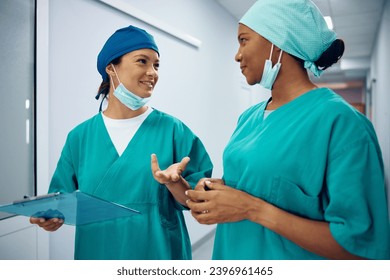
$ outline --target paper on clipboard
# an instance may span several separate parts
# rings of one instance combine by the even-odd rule
[[[65,224],[72,225],[82,225],[117,218],[140,214],[139,211],[114,203],[107,201],[79,191],[77,191],[70,193],[56,193],[40,196],[33,197],[13,202],[15,203],[0,206],[0,212],[4,212],[31,217],[42,217],[47,219],[54,218],[58,218],[63,219]]]

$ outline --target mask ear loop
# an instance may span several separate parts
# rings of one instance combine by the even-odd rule
[[[282,54],[283,54],[283,50],[281,50],[278,60],[277,64],[278,63],[280,63]]]
[[[118,75],[117,74],[115,67],[111,62],[111,64],[112,66],[116,76],[118,80],[119,84],[121,83]],[[114,89],[115,91],[115,88]]]
[[[114,92],[115,90],[115,89],[112,77],[110,75],[111,85],[113,89]],[[119,79],[118,78],[118,80],[119,80]]]
[[[271,60],[274,46],[274,44],[272,44],[271,48],[270,57],[269,55],[269,60],[272,61],[272,58]]]
[[[107,95],[109,94],[106,94],[103,98],[100,105],[99,112],[103,111],[102,110],[102,105],[105,98],[107,99]],[[113,89],[114,92],[115,90],[115,89],[112,77],[110,76],[109,75],[111,82],[112,83],[110,83]],[[118,80],[119,82],[119,79]]]
[[[105,98],[106,99],[107,99],[107,95],[109,94],[105,94],[101,101],[99,108],[99,112],[103,111],[102,110],[102,106]],[[111,64],[113,68],[117,78],[120,84],[120,81],[115,69],[115,67],[111,62]],[[109,76],[111,81],[111,85],[114,91],[115,91],[115,89],[112,77],[110,76]],[[100,94],[101,93],[98,93],[99,94],[95,97],[98,101]]]
[[[271,61],[273,60],[271,60],[274,47],[274,44],[272,44],[270,55],[269,60]],[[276,63],[280,63],[281,57],[283,53],[283,50],[281,50],[281,51],[278,58],[278,62]]]

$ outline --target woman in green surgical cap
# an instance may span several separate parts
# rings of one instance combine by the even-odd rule
[[[271,90],[271,98],[248,109],[240,116],[237,126],[223,153],[224,174],[222,179],[205,178],[199,181],[195,189],[187,191],[187,203],[195,219],[204,224],[218,224],[215,239],[213,259],[390,259],[390,238],[388,209],[381,152],[373,126],[367,118],[358,112],[330,89],[318,87],[310,81],[307,70],[318,76],[342,56],[345,45],[326,24],[320,12],[312,2],[307,0],[258,0],[247,12],[240,21],[238,29],[239,48],[235,57],[249,85],[259,84]]]
[[[76,127],[69,134],[50,184],[49,192],[71,192],[78,190],[97,197],[138,210],[142,214],[76,226],[75,259],[126,259],[130,260],[165,259],[192,259],[191,246],[183,214],[186,199],[185,190],[194,187],[201,177],[211,176],[212,165],[208,155],[201,141],[187,126],[177,119],[147,105],[158,80],[160,57],[159,51],[153,37],[145,31],[132,25],[118,30],[108,39],[98,56],[97,67],[102,77],[102,81],[97,98],[101,95],[108,98],[108,104],[105,109]],[[35,218],[29,220],[48,231],[55,231],[63,224],[63,220]]]

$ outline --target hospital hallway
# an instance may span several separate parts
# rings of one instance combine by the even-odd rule
[[[212,177],[220,178],[224,177],[224,151],[236,129],[240,116],[250,108],[270,98],[271,91],[257,84],[250,86],[235,59],[240,47],[238,39],[239,21],[256,0],[142,0],[0,0],[0,34],[3,39],[0,47],[1,69],[0,82],[4,100],[0,104],[1,129],[0,144],[0,205],[5,205],[24,198],[47,194],[49,187],[69,134],[75,127],[99,114],[107,108],[107,99],[94,99],[103,79],[97,68],[97,58],[103,44],[114,31],[132,24],[152,34],[160,51],[159,79],[147,106],[173,116],[184,123],[201,141],[213,164]],[[340,60],[318,77],[308,71],[310,80],[319,87],[329,88],[345,100],[372,123],[382,154],[388,202],[390,197],[390,0],[311,0],[323,13],[319,17],[327,30],[332,29],[345,44],[345,51]],[[76,226],[66,224],[54,232],[48,232],[29,222],[29,217],[0,211],[0,260],[74,260]],[[199,224],[187,211],[183,211],[192,249],[192,259],[197,260],[211,260],[216,226]],[[356,156],[358,162],[368,162],[359,149]],[[106,155],[108,147],[96,145],[101,155]],[[97,171],[80,160],[81,165],[92,172]],[[144,183],[131,179],[130,186]],[[160,145],[164,140],[152,139]],[[287,149],[290,156],[292,149]],[[134,164],[139,167],[137,159]]]
[[[214,242],[215,230],[212,230],[199,241],[192,246],[192,256],[194,260],[210,260],[212,256],[213,244]]]

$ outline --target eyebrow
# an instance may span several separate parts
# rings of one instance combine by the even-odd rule
[[[138,54],[133,57],[136,58],[140,57],[144,58],[148,60],[152,60],[151,59],[148,55],[140,54]],[[158,58],[154,61],[156,62],[159,62],[160,60]]]
[[[239,40],[240,36],[241,36],[250,34],[247,32],[243,32],[239,33],[239,35],[237,37]]]

